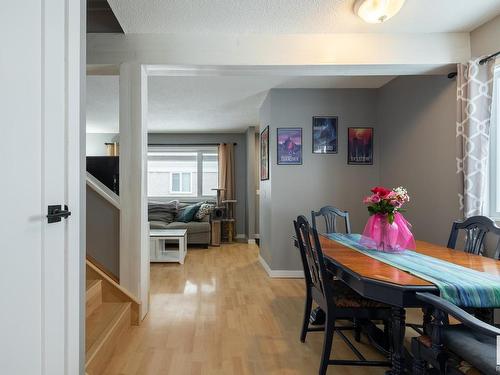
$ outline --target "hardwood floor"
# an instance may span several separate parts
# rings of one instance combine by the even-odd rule
[[[321,332],[309,333],[305,344],[299,341],[300,323],[303,311],[304,287],[302,279],[270,279],[258,261],[258,249],[255,245],[233,244],[210,249],[189,249],[184,265],[155,263],[151,265],[151,307],[149,315],[140,326],[134,326],[126,333],[105,370],[105,374],[139,375],[158,374],[315,374],[318,370],[323,336]],[[328,374],[383,374],[386,369],[378,368],[334,367],[330,366]],[[332,353],[335,358],[355,358],[343,342],[336,336]],[[360,349],[369,358],[382,358],[366,344],[361,344]]]

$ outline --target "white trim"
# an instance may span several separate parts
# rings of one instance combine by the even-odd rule
[[[86,172],[86,185],[93,189],[95,191],[102,197],[107,201],[120,210],[120,200],[118,195],[116,194],[91,174],[88,172]]]
[[[267,263],[264,258],[260,255],[260,253],[258,258],[260,263],[270,278],[304,278],[304,272],[300,270],[272,270]]]
[[[248,244],[256,244],[256,243],[255,239],[251,238],[248,239]]]

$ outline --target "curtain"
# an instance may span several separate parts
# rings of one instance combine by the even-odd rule
[[[221,192],[221,200],[233,200],[235,196],[234,157],[234,144],[228,144],[224,143],[219,145],[219,158],[218,162],[219,166],[219,189],[226,189]]]
[[[479,64],[480,58],[464,64],[459,64],[457,71],[457,120],[456,124],[457,152],[457,173],[459,177],[459,192],[460,210],[465,218],[476,215],[484,215],[486,211],[489,150],[493,79],[494,60],[488,61],[484,65]]]

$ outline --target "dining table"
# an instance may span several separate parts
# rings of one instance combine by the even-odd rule
[[[321,234],[319,238],[327,268],[336,278],[344,282],[363,297],[384,303],[391,306],[391,335],[391,362],[392,366],[387,374],[396,375],[405,373],[408,364],[405,364],[405,352],[404,343],[406,324],[405,308],[420,308],[424,307],[421,300],[416,297],[416,292],[428,292],[439,295],[439,288],[433,283],[394,266],[365,254],[335,240],[326,234]],[[415,252],[460,266],[495,276],[500,276],[500,261],[482,256],[467,253],[431,243],[417,240]]]

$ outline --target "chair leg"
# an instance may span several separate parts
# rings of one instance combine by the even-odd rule
[[[333,337],[335,328],[335,318],[331,314],[327,312],[327,313],[324,338],[322,355],[320,364],[319,375],[325,375],[328,367],[331,353]]]
[[[359,343],[361,340],[361,336],[362,328],[360,323],[358,319],[354,318],[353,322],[354,324],[354,337],[355,341]]]
[[[425,361],[424,361],[420,359],[415,359],[413,363],[413,375],[425,375],[425,370],[426,366]]]
[[[304,313],[302,328],[301,332],[300,339],[301,342],[305,342],[305,340],[307,333],[309,325],[309,321],[311,312],[312,304],[312,298],[309,292],[307,290],[306,297]]]

